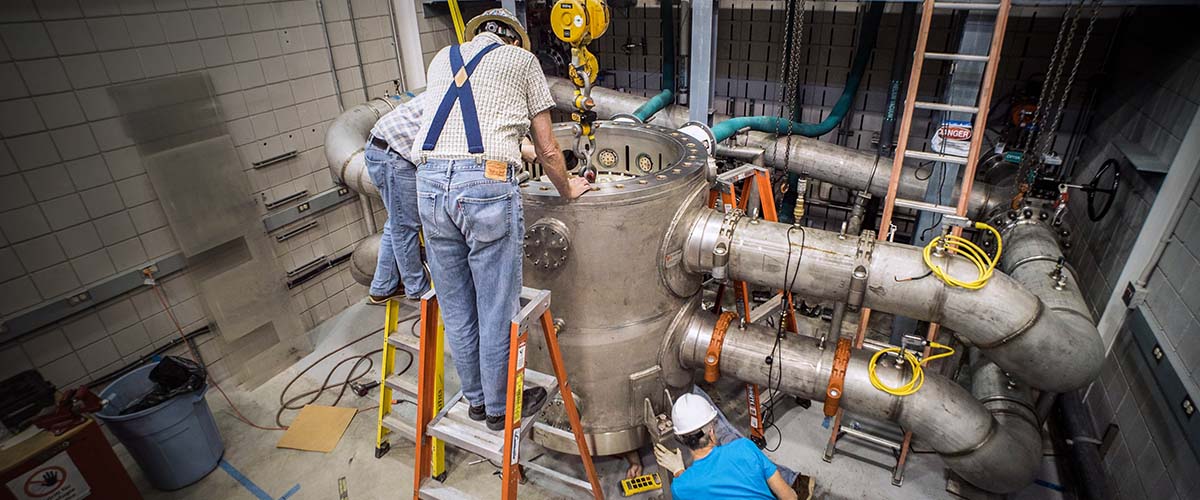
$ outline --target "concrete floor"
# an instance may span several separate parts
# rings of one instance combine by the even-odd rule
[[[359,500],[409,497],[412,486],[413,445],[408,440],[393,436],[391,451],[381,459],[375,459],[376,411],[364,411],[354,418],[336,449],[328,454],[275,448],[281,432],[254,429],[237,420],[219,393],[210,390],[208,398],[226,444],[224,460],[252,485],[243,484],[221,467],[197,483],[175,492],[154,491],[123,447],[117,445],[119,455],[147,500],[278,499],[338,499],[338,478],[346,479],[349,500]],[[793,405],[777,418],[778,433],[768,431],[768,441],[773,447],[780,435],[787,436],[786,442],[768,455],[776,462],[815,478],[818,499],[913,499],[956,498],[946,491],[946,476],[939,457],[930,453],[912,454],[902,488],[890,485],[890,453],[843,439],[833,463],[825,463],[820,456],[830,432],[824,427],[819,403],[808,409]],[[383,324],[383,308],[356,304],[309,332],[316,348],[311,356],[252,391],[228,386],[225,391],[247,417],[260,425],[273,425],[280,391],[292,377],[315,359],[357,337],[370,333]],[[448,484],[480,498],[497,498],[500,481],[497,468],[473,455],[450,449],[447,456]],[[581,498],[585,495],[535,475],[520,488],[521,498]],[[1065,497],[1053,489],[1059,481],[1049,456],[1041,478],[1048,486],[1034,484],[1012,497],[1023,499],[1056,499]],[[623,477],[625,464],[620,459],[603,458],[596,461],[608,498],[620,498],[618,482]],[[317,387],[328,371],[343,356],[335,355],[303,376],[292,390],[292,394]],[[559,470],[573,471],[581,477],[578,458],[548,452],[536,461]],[[376,405],[377,391],[361,399],[350,393],[339,405],[366,408]],[[379,349],[378,341],[374,337],[343,351],[348,355]],[[447,395],[456,390],[452,369],[447,369]],[[647,471],[654,470],[653,456],[647,451],[643,453]],[[335,394],[328,394],[317,402],[330,405]],[[282,418],[285,424],[296,415],[290,411]],[[406,357],[399,355],[398,366],[403,367]],[[366,379],[377,377],[377,366]],[[525,456],[541,452],[524,450]],[[653,493],[640,497],[657,498]]]

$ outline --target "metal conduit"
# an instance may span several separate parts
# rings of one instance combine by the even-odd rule
[[[1103,359],[1103,348],[1097,329],[1067,306],[1067,298],[1043,291],[1039,296],[1013,277],[997,272],[983,289],[975,291],[951,287],[928,274],[919,247],[874,241],[874,237],[850,238],[834,232],[742,218],[731,225],[722,237],[725,214],[702,208],[691,224],[682,260],[686,270],[698,273],[712,272],[718,266],[713,249],[725,245],[724,273],[728,278],[779,289],[788,289],[803,296],[824,300],[854,302],[853,292],[858,289],[862,305],[873,309],[942,324],[982,350],[986,356],[1007,371],[1035,388],[1056,392],[1082,387],[1097,376]],[[975,269],[965,258],[936,257],[953,276],[971,276]],[[852,280],[852,274],[866,272],[865,279]],[[1009,245],[1021,248],[1020,238]]]
[[[872,351],[854,350],[847,366],[840,406],[857,414],[894,421],[938,452],[948,467],[976,486],[993,492],[1006,493],[1017,491],[1033,481],[1040,461],[1040,435],[1031,406],[1028,389],[1009,380],[995,364],[985,361],[975,369],[974,386],[970,392],[942,375],[926,370],[924,385],[917,393],[904,397],[892,396],[873,387],[868,376],[868,366]],[[720,374],[755,384],[777,386],[781,392],[819,401],[824,400],[830,377],[835,349],[820,349],[810,332],[783,337],[779,350],[774,349],[776,337],[772,328],[749,323],[745,329],[725,336],[719,362]],[[679,345],[678,362],[684,369],[702,368],[717,318],[713,314],[697,311],[672,340]],[[877,366],[876,373],[885,384],[898,385],[910,377],[907,367],[897,369],[891,360],[883,360]],[[774,356],[772,366],[762,362],[767,356]]]
[[[765,163],[773,168],[783,169],[854,190],[865,190],[876,196],[886,196],[890,172],[889,159],[881,158],[877,163],[875,154],[800,136],[791,136],[790,159],[788,155],[789,148],[783,145],[786,138],[760,132],[747,132],[745,145],[766,150]],[[594,87],[591,96],[596,104],[595,110],[601,119],[609,119],[618,114],[627,114],[645,103],[648,99],[600,87]],[[968,217],[982,218],[992,210],[1004,196],[994,186],[976,181],[974,185]],[[921,180],[915,175],[916,167],[906,166],[900,181],[898,195],[907,199],[923,199],[929,179]],[[569,112],[574,109],[574,87],[567,79],[547,77],[557,109]],[[680,106],[669,106],[651,117],[650,123],[671,128],[679,128],[688,122],[688,108]],[[718,115],[714,120],[726,118]]]

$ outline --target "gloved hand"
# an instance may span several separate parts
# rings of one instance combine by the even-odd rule
[[[684,472],[685,469],[682,454],[677,450],[672,450],[667,448],[661,444],[655,443],[655,451],[656,461],[661,468],[671,471],[673,475],[677,477]]]

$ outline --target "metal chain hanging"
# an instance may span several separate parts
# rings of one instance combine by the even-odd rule
[[[1101,0],[1093,0],[1091,16],[1083,38],[1080,43],[1077,54],[1067,81],[1054,112],[1055,114],[1050,126],[1044,135],[1039,133],[1039,139],[1042,143],[1038,150],[1039,156],[1047,151],[1053,142],[1059,127],[1065,106],[1092,33],[1102,2]]]
[[[1069,49],[1082,8],[1084,0],[1080,0],[1078,4],[1074,6],[1074,11],[1070,5],[1064,15],[1041,90],[1031,123],[1031,128],[1024,133],[1019,148],[1023,154],[1017,178],[1018,184],[1032,182],[1027,176],[1032,174],[1035,168],[1037,152],[1035,151],[1039,142],[1035,137],[1045,129],[1046,116],[1048,112],[1046,107],[1048,103],[1053,101],[1057,90],[1062,67],[1065,63],[1066,53]]]
[[[780,69],[780,84],[783,88],[783,102],[779,112],[779,117],[791,120],[798,117],[794,114],[799,111],[793,108],[798,98],[800,83],[800,73],[801,60],[800,49],[803,39],[803,34],[806,0],[789,0],[787,4],[788,17],[785,21],[784,43],[786,48]],[[797,185],[797,199],[793,214],[793,223],[799,224],[804,212],[804,199],[806,184],[803,178]],[[784,171],[789,170],[792,148],[792,138],[790,132],[785,139]],[[778,140],[774,146],[777,154]]]

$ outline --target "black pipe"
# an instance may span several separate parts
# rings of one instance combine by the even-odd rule
[[[908,2],[903,5],[900,15],[900,25],[890,73],[887,101],[884,118],[878,140],[877,150],[881,156],[888,157],[892,151],[896,125],[900,112],[900,107],[902,103],[902,95],[905,89],[905,81],[911,68],[909,61],[910,57],[916,11],[916,2]]]
[[[1080,389],[1060,394],[1057,399],[1059,428],[1065,439],[1069,452],[1069,462],[1076,480],[1076,490],[1079,498],[1091,500],[1100,500],[1108,498],[1107,491],[1106,477],[1099,448],[1100,441],[1095,435],[1089,409],[1083,404]]]

